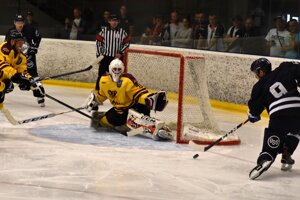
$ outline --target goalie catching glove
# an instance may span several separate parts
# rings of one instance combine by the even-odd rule
[[[88,112],[89,110],[89,112],[98,110],[98,105],[102,105],[103,103],[98,100],[95,94],[95,91],[92,91],[91,93],[85,101],[83,105],[81,106],[87,109]]]
[[[160,91],[158,92],[153,94],[149,96],[145,99],[146,103],[146,105],[150,110],[159,111],[163,111],[166,106],[168,102],[167,98],[166,93],[165,91]]]

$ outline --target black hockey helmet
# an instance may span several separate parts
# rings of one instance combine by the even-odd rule
[[[260,58],[256,60],[251,64],[251,71],[256,74],[258,74],[259,70],[261,70],[265,72],[267,74],[271,72],[272,68],[272,66],[269,60],[265,58]]]
[[[8,41],[9,39],[9,41],[13,39],[14,40],[24,40],[23,34],[22,33],[17,31],[17,30],[14,29],[10,31]]]
[[[24,22],[25,20],[25,18],[20,14],[16,14],[16,18],[15,16],[14,22]]]

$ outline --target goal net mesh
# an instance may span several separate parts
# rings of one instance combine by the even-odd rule
[[[157,91],[162,90],[166,90],[169,102],[165,110],[161,112],[152,113],[151,116],[159,119],[165,121],[168,126],[176,133],[176,141],[179,143],[186,143],[190,140],[194,140],[201,144],[208,144],[219,138],[223,134],[220,130],[213,115],[209,99],[206,77],[205,64],[205,58],[198,56],[186,56],[181,54],[165,52],[151,51],[147,50],[129,49],[125,55],[125,65],[127,68],[128,73],[130,73],[136,78],[139,83],[149,89]]]

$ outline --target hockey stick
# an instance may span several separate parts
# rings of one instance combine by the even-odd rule
[[[85,113],[65,103],[47,94],[45,94],[46,97],[54,101],[55,101],[60,104],[71,109],[76,112],[90,119],[92,119],[92,117]]]
[[[83,69],[70,72],[57,75],[46,77],[42,77],[35,80],[35,81],[39,81],[51,79],[60,77],[74,74],[83,72],[91,70],[93,66],[94,65],[98,64],[103,58],[103,56],[99,56],[93,63],[86,68]]]
[[[16,120],[15,119],[7,109],[3,109],[2,111],[4,115],[8,120],[11,124],[16,125],[27,123],[33,122],[41,120],[46,119],[57,116],[63,114],[69,113],[75,111],[75,110],[68,110],[68,111],[52,113],[35,117],[23,120],[18,121]],[[81,106],[80,108],[76,108],[76,110],[79,110],[83,109]]]
[[[241,127],[249,121],[249,119],[246,120],[235,127],[230,131],[221,137],[220,138],[209,145],[205,147],[204,148],[203,150],[204,152],[207,151],[211,148],[217,144],[229,135],[231,134]],[[200,155],[198,154],[196,154],[192,157],[195,159]]]
[[[45,94],[46,97],[52,100],[57,102],[62,105],[69,108],[78,113],[92,120],[94,119],[89,115],[88,115],[85,113],[65,103],[47,94]],[[124,133],[114,127],[109,127],[112,129],[123,135],[125,135]]]

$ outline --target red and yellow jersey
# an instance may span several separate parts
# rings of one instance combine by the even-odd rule
[[[26,57],[22,52],[18,53],[6,42],[4,42],[0,44],[0,80],[9,79],[15,74],[17,73],[21,73],[28,77],[29,78],[31,77],[27,71],[27,61]]]
[[[107,99],[108,99],[116,110],[121,112],[125,109],[127,109],[131,107],[135,104],[137,103],[145,105],[145,99],[152,93],[147,90],[146,88],[139,84],[138,83],[136,79],[130,74],[128,73],[123,73],[118,82],[114,82],[111,77],[110,75],[105,75],[101,77],[100,82],[100,90],[96,92],[97,97],[99,101],[103,102]]]

